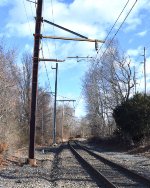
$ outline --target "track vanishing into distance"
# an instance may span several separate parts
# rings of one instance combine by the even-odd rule
[[[150,180],[124,167],[104,158],[101,156],[93,152],[86,147],[81,145],[75,141],[71,141],[68,143],[71,150],[81,164],[85,167],[86,167],[89,173],[97,184],[98,186],[108,188],[123,188],[121,187],[128,188],[150,188]]]

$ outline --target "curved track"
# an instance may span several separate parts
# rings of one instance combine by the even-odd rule
[[[89,171],[99,182],[100,186],[102,186],[112,188],[119,188],[123,187],[132,188],[149,188],[150,186],[150,180],[147,179],[134,172],[127,169],[126,168],[111,161],[106,159],[99,155],[93,152],[86,147],[84,147],[79,144],[75,142],[69,142],[69,145],[71,150],[75,155],[78,159],[80,161],[87,167]]]

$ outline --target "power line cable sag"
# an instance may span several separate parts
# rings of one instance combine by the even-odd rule
[[[47,40],[45,40],[46,42],[45,43],[47,47],[48,52],[50,55],[50,50]],[[46,28],[45,30],[44,21],[42,25],[43,26],[43,30],[46,34]],[[51,63],[51,65],[52,65],[52,64]]]
[[[54,11],[53,0],[51,0],[51,8],[52,22],[54,23]],[[56,40],[54,40],[55,52],[55,56],[57,60],[57,52],[56,48],[57,48],[56,44]],[[61,81],[58,75],[59,88],[61,88]],[[53,24],[53,28],[52,26],[53,30],[53,35],[55,36],[56,35],[55,32],[55,28]],[[63,96],[63,98],[64,98],[64,97]]]
[[[30,30],[32,36],[32,33],[31,26],[29,22],[29,18],[27,13],[26,4],[25,6],[25,1],[23,0],[23,2],[22,0],[25,11],[26,16],[29,27],[29,31]]]
[[[135,0],[135,1],[131,8],[127,14],[119,27],[113,37],[110,41],[107,47],[103,53],[102,54],[100,58],[100,61],[101,59],[106,52],[113,41],[116,36],[120,30],[122,26],[126,20],[127,18],[130,14],[137,2],[137,0]],[[98,61],[97,64],[99,63]]]
[[[126,16],[118,29],[113,37],[110,42],[112,43],[112,42],[118,33],[122,26],[126,20],[127,18],[130,14],[137,2],[137,0],[136,0],[132,6],[130,10]]]
[[[45,68],[48,81],[49,83],[51,93],[52,91],[50,81],[48,74],[47,66],[46,65],[45,60],[44,62],[44,66]],[[44,45],[41,45],[42,57],[44,59],[43,46]],[[71,98],[66,97],[59,95],[58,96],[60,97],[71,100]]]
[[[31,1],[30,3],[30,7],[33,18],[34,18],[33,9],[31,5]],[[35,7],[36,9],[36,6]]]
[[[52,7],[51,11],[52,15],[52,20],[54,24],[54,11],[53,4],[53,0],[51,0],[51,9]],[[54,39],[55,51],[55,55],[56,53],[56,43]],[[55,37],[55,29],[53,25],[53,31]],[[56,54],[56,58],[57,60],[57,56]]]
[[[108,33],[105,39],[103,40],[106,41],[111,32],[117,23],[122,14],[127,6],[129,2],[129,0],[128,0],[120,13],[115,22]],[[104,44],[103,42],[102,44],[98,50],[97,54],[99,52]]]
[[[48,81],[50,90],[51,93],[52,91],[50,81],[48,74],[47,67],[45,61],[44,62],[44,66],[45,68]],[[41,43],[41,50],[43,59],[44,59],[43,46]]]
[[[46,44],[49,55],[51,54],[50,51],[49,45],[46,39],[45,45]],[[42,25],[44,33],[46,33],[46,31],[45,26],[43,21]],[[44,10],[44,5],[43,8]],[[56,57],[56,59],[57,59],[57,58]],[[51,64],[52,66],[52,63]]]
[[[52,18],[54,24],[54,15],[53,4],[52,0],[51,1],[52,12],[51,10],[52,14]],[[47,41],[46,39],[46,44],[48,51],[49,55],[50,53],[50,49]],[[43,30],[46,34],[46,31],[45,26],[43,21]],[[56,43],[54,39],[55,51],[55,55],[56,53]],[[54,34],[53,35],[55,36],[55,30],[53,25],[53,32]],[[63,98],[69,99],[66,97],[65,97],[58,95],[59,96]],[[51,65],[52,67],[52,62]],[[56,57],[56,59],[57,59],[57,58]],[[54,74],[54,73],[53,72],[53,74]]]

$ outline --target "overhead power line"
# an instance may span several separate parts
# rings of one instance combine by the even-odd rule
[[[111,44],[118,33],[126,20],[130,14],[137,2],[137,0],[135,0],[135,1],[131,8],[127,14],[119,27],[113,37],[110,41],[107,47],[103,53],[102,54],[100,58],[101,59],[108,49]],[[98,64],[98,63],[97,62],[97,64]]]
[[[137,2],[137,0],[135,0],[135,1],[131,8],[126,16],[118,29],[111,40],[111,43],[113,41],[115,37],[118,33],[124,23],[130,14]]]
[[[51,93],[52,91],[50,81],[48,74],[47,66],[46,65],[45,60],[44,62],[44,66],[45,68],[48,81],[50,90]],[[43,46],[41,44],[41,50],[43,59],[44,59]]]
[[[79,104],[81,99],[82,99],[83,95],[82,91],[83,93],[83,88],[82,90],[79,97],[78,98],[76,104],[74,108],[76,109]]]
[[[54,11],[53,4],[53,0],[51,0],[51,9],[53,24],[54,22]],[[57,58],[56,49],[56,41],[54,39],[55,50],[55,54]],[[53,25],[53,31],[55,37],[55,29]]]
[[[104,41],[106,42],[107,39],[113,29],[117,23],[122,14],[127,6],[129,2],[129,0],[128,0],[120,13],[115,22],[108,33]],[[103,45],[103,42],[100,48],[99,48],[97,53],[100,51]]]
[[[23,0],[23,4],[25,11],[26,16],[29,27],[29,29],[32,35],[31,25],[30,27],[29,18],[27,12],[27,10],[24,0]]]

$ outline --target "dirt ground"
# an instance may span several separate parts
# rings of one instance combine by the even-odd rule
[[[107,139],[109,140],[105,140],[97,139],[99,140],[94,140],[94,143],[93,141],[93,140],[88,141],[91,142],[92,144],[92,142],[99,146],[104,148],[109,151],[126,152],[128,154],[135,154],[144,156],[150,158],[150,144],[149,142],[142,145],[139,145],[135,146],[137,145],[130,147],[132,146],[127,146],[127,145],[122,143],[117,140],[113,139],[111,140]]]
[[[145,145],[147,146],[140,146],[136,148],[130,150],[126,153],[133,154],[137,154],[142,155],[146,157],[150,158],[150,145]]]

